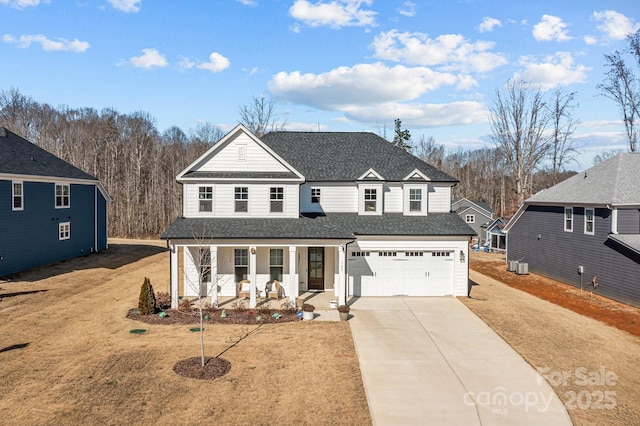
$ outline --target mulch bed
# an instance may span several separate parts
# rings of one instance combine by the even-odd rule
[[[258,308],[256,309],[203,309],[204,324],[245,324],[249,325],[275,323],[298,321],[297,311],[290,309],[281,310],[274,309]],[[157,313],[148,315],[141,315],[137,309],[131,309],[127,315],[127,318],[149,324],[174,325],[199,325],[199,310],[186,310],[172,309],[158,310]],[[162,312],[167,314],[163,317],[159,315]],[[279,314],[279,318],[274,318],[274,314]],[[223,310],[226,314],[226,318],[222,316]]]
[[[203,380],[212,380],[220,377],[228,373],[231,368],[231,363],[223,358],[205,358],[205,365],[202,366],[202,357],[194,357],[182,360],[176,363],[173,368],[174,372],[184,377],[189,378]]]
[[[474,270],[504,283],[511,287],[519,289],[542,299],[571,310],[575,312],[600,321],[619,329],[640,337],[640,309],[614,301],[610,299],[594,294],[588,290],[584,290],[532,273],[528,275],[519,275],[507,271],[507,264],[503,261],[472,261],[470,267]],[[473,297],[473,289],[470,296]]]

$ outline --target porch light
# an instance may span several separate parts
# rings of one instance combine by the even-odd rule
[[[463,263],[465,262],[465,254],[461,249],[460,251],[460,262]]]
[[[255,247],[251,247],[250,249],[250,253],[253,254],[257,253],[256,252],[256,251]]]

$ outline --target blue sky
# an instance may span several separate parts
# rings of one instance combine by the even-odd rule
[[[187,132],[205,120],[229,131],[239,120],[238,108],[258,96],[270,96],[287,130],[372,131],[379,133],[386,125],[388,137],[392,135],[394,118],[399,118],[415,139],[430,135],[450,149],[474,149],[490,145],[487,107],[493,102],[495,91],[510,78],[521,78],[547,89],[559,88],[577,92],[579,107],[574,114],[581,122],[575,135],[583,149],[575,169],[588,168],[594,155],[605,150],[626,149],[621,122],[614,103],[600,96],[596,87],[605,74],[603,54],[626,48],[625,35],[640,28],[640,2],[635,0],[583,1],[443,0],[426,1],[338,0],[227,0],[204,1],[96,0],[0,0],[0,89],[15,88],[39,102],[55,106],[113,108],[122,113],[145,111],[155,118],[159,132],[175,125]]]

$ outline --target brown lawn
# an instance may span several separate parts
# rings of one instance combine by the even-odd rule
[[[640,310],[635,308],[592,295],[588,292],[550,280],[535,274],[520,276],[507,271],[504,255],[472,252],[470,258],[470,278],[480,281],[479,273],[496,279],[472,287],[471,298],[459,298],[466,305],[500,335],[534,367],[543,373],[565,405],[575,425],[640,425],[640,332]]]
[[[372,424],[348,322],[295,322],[257,326],[213,325],[204,330],[206,356],[221,355],[233,364],[228,374],[213,381],[185,379],[172,370],[177,361],[199,355],[198,333],[193,333],[185,325],[148,325],[125,318],[129,309],[136,306],[141,284],[147,275],[156,291],[168,291],[169,259],[163,242],[150,241],[112,240],[110,250],[20,274],[12,282],[0,282],[0,414],[1,424],[29,425],[54,424],[153,424],[159,422],[170,424]],[[135,328],[146,328],[147,334],[134,335],[129,332]],[[251,336],[237,343],[249,331]]]

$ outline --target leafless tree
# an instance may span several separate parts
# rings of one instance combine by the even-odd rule
[[[442,168],[443,163],[446,153],[445,147],[441,144],[437,144],[435,139],[431,136],[426,138],[423,134],[420,139],[413,148],[413,154],[417,157],[437,168]]]
[[[550,146],[549,132],[552,119],[550,112],[546,105],[542,90],[533,88],[526,82],[519,80],[509,80],[506,85],[503,92],[496,90],[496,98],[490,108],[490,125],[492,132],[491,138],[504,158],[514,180],[515,192],[515,201],[519,206],[531,192],[531,179],[536,168],[548,154]]]
[[[631,152],[636,152],[640,129],[638,128],[640,119],[640,83],[631,65],[626,63],[622,53],[615,50],[612,54],[604,54],[607,70],[604,81],[597,86],[602,95],[614,101],[618,108],[625,127],[626,134],[629,144],[629,148]],[[640,30],[635,31],[637,32],[627,35],[629,46],[626,52],[630,54],[636,63],[636,66],[640,66]]]
[[[622,151],[618,149],[613,149],[615,150],[604,151],[594,156],[593,160],[593,164],[595,165],[607,160],[608,159],[616,155]]]
[[[558,183],[558,176],[560,172],[564,170],[567,164],[575,160],[578,150],[575,145],[576,141],[573,136],[576,127],[579,122],[573,115],[572,111],[577,108],[576,97],[576,92],[565,93],[560,89],[556,89],[553,93],[550,105],[552,118],[552,129],[553,133],[551,143],[549,156],[551,161],[552,178],[551,185]]]
[[[260,137],[269,131],[279,131],[284,130],[287,121],[278,121],[273,100],[264,96],[254,97],[251,104],[239,107],[240,121],[250,131],[257,136]]]

